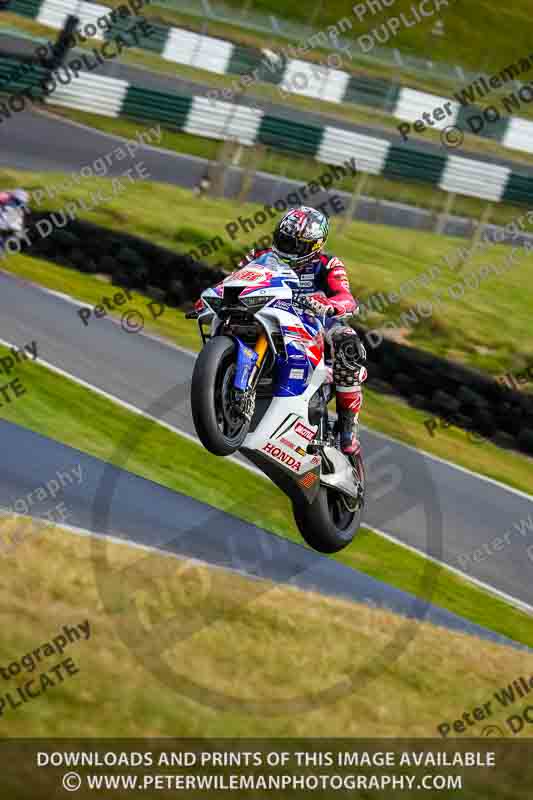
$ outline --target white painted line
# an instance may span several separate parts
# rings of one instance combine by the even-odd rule
[[[419,448],[417,448],[402,441],[361,424],[361,428],[373,435],[384,440],[391,441],[414,452],[422,454],[426,458],[445,465],[453,470],[457,470],[484,482],[497,486],[501,489],[533,502],[533,496],[488,476],[480,474]],[[192,358],[196,357],[196,353],[155,335],[143,332],[138,334],[157,341],[164,346],[174,349]],[[60,293],[55,292],[25,279],[21,279],[9,272],[0,270],[3,274],[31,285],[39,290],[59,297]],[[89,304],[67,295],[61,297],[81,306],[85,306]],[[527,460],[527,456],[523,454],[516,454],[522,457]],[[260,472],[250,466],[251,471]],[[189,436],[184,431],[180,435]],[[114,398],[116,402],[122,402],[116,398]],[[108,318],[117,323],[113,318]],[[74,376],[68,376],[75,380]]]
[[[441,561],[430,555],[379,529],[367,524],[363,523],[363,527],[365,527],[394,544],[398,545],[405,549],[422,558],[436,564],[493,595],[533,617],[533,607],[523,601],[495,588],[488,584],[450,565],[446,562]]]
[[[515,494],[533,503],[533,496],[486,475],[482,475],[478,473],[440,457],[414,446],[401,441],[389,435],[373,429],[361,424],[361,428],[374,436],[399,445],[408,449],[415,453],[420,453],[426,458],[439,463],[477,479],[494,485],[505,491]],[[75,305],[85,307],[90,306],[90,304],[71,296],[49,289],[31,281],[24,279],[23,282],[28,284],[46,294],[50,294]],[[135,336],[143,336],[158,342],[162,345],[178,351],[191,358],[196,358],[197,354],[193,351],[153,334],[142,331]],[[8,271],[0,270],[5,275],[11,278],[22,280]],[[174,432],[180,432],[182,436],[190,436],[190,435],[176,428]],[[114,323],[120,325],[120,322],[116,318],[108,317]],[[121,403],[119,399],[109,395],[109,399],[114,399],[114,402]],[[250,465],[249,469],[259,474],[259,471]],[[64,373],[73,380],[79,380],[72,375]],[[520,454],[516,454],[523,458],[527,460],[527,456]],[[90,388],[95,388],[88,384],[86,385]],[[133,406],[129,408],[133,411]],[[137,408],[137,413],[141,413]]]
[[[139,409],[135,406],[105,391],[38,357],[36,362],[56,373],[94,392],[116,404],[130,411],[163,427],[175,434],[181,436],[198,445],[202,446],[198,438],[181,429],[176,427],[145,412]],[[234,455],[224,457],[228,460],[270,482],[266,475],[252,464],[244,463]],[[0,339],[0,344],[9,347],[15,347],[15,345],[1,338]]]
[[[201,444],[198,438],[179,428],[173,426],[146,413],[134,406],[38,357],[38,362],[53,371],[129,410],[138,415],[150,420],[196,444]],[[453,567],[430,556],[376,528],[364,523],[363,526],[422,557],[432,561],[455,573],[464,579],[474,584],[529,614],[533,614],[533,607],[518,599],[504,593]],[[393,442],[448,466],[453,469],[457,469],[479,479],[487,481],[529,500],[533,501],[533,497],[488,477],[480,475],[457,465],[374,430],[361,426],[370,433],[382,439]],[[229,456],[228,459],[239,466],[259,476],[265,480],[269,480],[262,471],[250,464],[242,462],[234,456]],[[195,357],[197,353],[177,347],[191,357]],[[13,347],[14,345],[0,338],[0,343],[7,347]],[[36,284],[32,284],[42,291],[53,293]],[[77,304],[86,305],[74,298],[68,298]],[[174,346],[164,340],[159,340],[166,346]]]
[[[64,523],[60,524],[37,517],[12,512],[0,507],[0,516],[21,518],[29,520],[33,523],[40,523],[45,527],[53,528],[87,538],[93,538],[103,541],[107,541],[117,545],[121,545],[149,553],[154,553],[163,557],[171,558],[203,567],[241,576],[247,579],[263,583],[272,583],[271,579],[265,579],[240,569],[205,561],[200,559],[173,552],[158,546],[140,543],[128,538],[122,538],[114,535],[98,533],[76,526],[69,525]],[[283,583],[273,585],[282,585],[295,591],[322,595],[338,599],[342,602],[368,604],[364,599],[357,600],[343,596],[325,593],[315,589],[305,589],[294,584],[281,582]],[[434,623],[423,619],[419,622],[424,622],[453,632],[488,641],[474,633],[449,628],[443,623]],[[371,530],[395,542],[393,538],[376,529]],[[511,644],[495,642],[501,646],[509,647]],[[528,647],[519,642],[514,643],[521,648]],[[430,602],[430,606],[448,611],[439,606],[434,606]],[[393,612],[398,616],[406,616],[400,612]],[[504,636],[487,628],[485,630]],[[444,564],[445,569],[453,569]],[[455,614],[458,618],[470,621]],[[415,550],[409,546],[405,545],[408,549]],[[376,607],[373,603],[368,607]]]
[[[79,128],[86,131],[92,135],[97,135],[118,142],[125,143],[132,140],[132,139],[103,131],[73,120],[60,116],[59,117],[50,109],[39,109],[34,106],[31,111],[48,117],[56,123],[63,123],[66,125]],[[209,159],[192,155],[179,153],[175,151],[152,145],[143,143],[140,148],[154,151],[175,159],[192,161],[203,165],[209,163]],[[135,67],[141,71],[150,72],[147,68],[143,68]],[[271,178],[272,174],[265,173]]]
[[[201,444],[196,437],[186,432],[152,416],[130,404],[102,390],[48,362],[38,358],[38,363],[84,387],[102,396],[118,405],[163,427],[175,434],[179,435],[196,444]],[[533,607],[482,582],[455,568],[428,555],[380,530],[364,523],[363,526],[394,543],[453,572],[468,581],[505,600],[514,606],[528,613],[533,614]],[[243,463],[234,456],[229,456],[228,459],[239,466],[256,474],[265,480],[269,480],[260,470],[250,464]],[[15,346],[0,338],[0,344],[9,347]]]
[[[95,308],[92,304],[88,302],[82,301],[68,294],[42,286],[27,279],[23,279],[16,275],[0,268],[0,273],[12,279],[16,280],[41,292],[52,296],[69,303],[79,308]],[[141,336],[156,341],[160,344],[175,350],[190,358],[195,358],[197,354],[195,352],[182,347],[156,334],[143,330],[131,335]],[[122,329],[120,320],[110,314],[104,318]]]
[[[63,523],[58,523],[38,517],[22,514],[0,507],[0,517],[23,519],[39,524],[47,528],[55,528],[83,537],[96,539],[130,547],[152,553],[156,553],[163,556],[234,574],[259,582],[272,583],[272,581],[237,568],[205,561],[197,558],[173,552],[158,546],[140,543],[128,538],[123,538],[114,535],[98,533],[84,528]],[[307,591],[291,584],[284,584],[299,591]],[[28,540],[32,537],[26,537],[23,541]]]
[[[464,473],[483,481],[493,484],[504,490],[519,496],[533,502],[533,496],[490,477],[476,473],[466,468],[430,453],[424,450],[405,443],[390,436],[369,428],[361,424],[361,427],[376,437],[393,442],[412,451],[423,455],[427,458],[443,464],[453,469]],[[523,454],[516,453],[517,456],[522,457],[527,460],[532,460]]]

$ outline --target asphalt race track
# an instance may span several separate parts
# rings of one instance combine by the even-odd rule
[[[79,172],[81,166],[93,164],[94,160],[112,151],[122,139],[43,113],[35,113],[27,111],[16,115],[0,126],[0,165],[10,168],[35,171]],[[152,180],[191,189],[199,184],[206,173],[209,161],[204,159],[155,148],[141,147],[135,159],[143,161]],[[402,204],[362,196],[357,208],[357,218],[366,221],[400,226],[427,229],[435,225],[432,212]],[[249,201],[272,204],[284,197],[303,183],[259,172],[254,175],[249,194]],[[225,176],[225,197],[238,197],[242,182],[242,168],[230,167]],[[464,235],[470,228],[470,220],[450,216],[445,231],[451,235]],[[107,175],[120,175],[126,162],[114,159]],[[319,204],[328,200],[328,194],[320,192],[315,195],[315,202]],[[350,198],[346,192],[334,192],[347,206]],[[328,170],[325,165],[317,163],[317,176]]]
[[[48,115],[27,111],[13,116],[0,124],[0,165],[19,169],[48,171],[52,170],[63,171],[77,170],[113,149],[114,138]],[[189,188],[196,187],[206,172],[208,160],[143,147],[142,158],[152,179]],[[361,195],[357,205],[356,218],[363,221],[432,231],[436,220],[432,211]],[[126,80],[147,89],[205,95],[210,86],[112,61],[104,63],[97,73]],[[383,128],[358,125],[323,114],[302,111],[260,100],[265,113],[309,124],[333,124],[366,135],[378,135],[397,145],[402,145],[401,137]],[[272,204],[298,187],[301,183],[258,172],[253,176],[249,192],[249,201]],[[0,35],[0,49],[8,53],[30,55],[36,44],[23,39]],[[451,215],[446,219],[444,231],[448,236],[471,236],[471,220]],[[238,196],[242,183],[242,169],[229,166],[225,179],[224,195],[230,198]],[[420,140],[416,146],[428,153],[443,154],[442,147]],[[511,166],[511,161],[484,154],[483,161]],[[117,175],[123,170],[123,165],[115,160],[108,174]],[[350,194],[332,191],[343,199],[344,207],[349,206]],[[319,204],[327,200],[327,194],[317,194],[315,200]],[[523,173],[533,174],[533,168],[521,164]],[[238,102],[248,105],[252,100],[243,95]],[[317,163],[317,177],[327,166]],[[487,225],[491,230],[497,226]]]
[[[19,347],[32,341],[37,341],[39,358],[185,432],[193,433],[189,410],[188,387],[194,356],[154,338],[126,332],[110,319],[92,320],[88,327],[84,326],[73,303],[5,274],[0,274],[0,338]],[[532,498],[471,474],[366,430],[362,436],[368,473],[368,504],[364,522],[456,568],[460,567],[459,556],[471,555],[533,512]],[[508,539],[508,546],[483,560],[469,560],[463,571],[522,602],[533,606],[531,563],[527,556],[528,537],[516,531]],[[19,477],[31,482],[36,476],[26,473]]]
[[[402,613],[502,640],[440,609],[436,609],[314,553],[201,504],[6,423],[0,423],[4,451],[10,454],[0,468],[0,504],[9,505],[67,462],[82,463],[87,476],[77,492],[69,488],[69,506],[74,513],[73,525],[191,556],[257,576],[390,607]],[[521,603],[533,606],[533,590],[526,528],[520,535],[520,522],[533,516],[533,499],[369,431],[362,432],[369,482],[365,523],[464,573]],[[39,358],[188,434],[193,434],[188,395],[194,355],[154,338],[131,334],[109,319],[92,320],[86,328],[78,317],[76,304],[0,272],[0,339],[19,347],[35,340]],[[40,113],[23,112],[0,126],[0,166],[37,171],[77,171],[115,147],[117,138]],[[151,148],[140,148],[138,157],[144,161],[152,180],[193,188],[205,174],[205,160]],[[290,191],[297,183],[259,173],[252,188],[251,199],[269,203]],[[177,80],[115,64],[113,74],[157,89],[188,88]],[[473,553],[511,530],[505,548],[474,561]],[[116,482],[109,519],[102,518],[101,486]],[[390,203],[387,209],[391,224],[406,224],[412,210]],[[227,195],[236,195],[240,182],[239,170],[232,169],[228,178]],[[268,110],[295,118],[313,116],[278,106]],[[114,162],[109,174],[118,174],[124,167]],[[372,132],[362,127],[349,126],[362,132]]]
[[[0,464],[0,507],[7,507],[48,481],[62,475],[62,485],[53,501],[32,506],[32,516],[44,518],[49,506],[61,499],[68,511],[70,524],[97,533],[104,531],[107,535],[234,570],[242,574],[345,598],[392,610],[410,618],[426,620],[438,625],[504,644],[519,646],[510,640],[324,557],[306,548],[255,527],[235,517],[107,464],[95,458],[10,423],[0,421],[0,435],[5,451],[11,454]],[[39,529],[34,527],[31,536],[39,536]],[[254,591],[269,591],[266,587],[257,587]],[[65,478],[70,472],[72,483]]]
[[[213,88],[208,82],[187,80],[179,76],[180,64],[175,64],[176,75],[153,72],[145,68],[113,61],[105,61],[98,69],[95,74],[124,80],[143,88],[156,91],[206,96],[208,91]],[[372,126],[356,124],[331,114],[309,111],[302,111],[282,103],[269,102],[266,98],[257,98],[265,113],[306,124],[332,125],[365,135],[373,136],[377,135],[400,147],[404,143],[401,135],[379,125]],[[36,43],[4,34],[0,39],[1,51],[15,55],[31,55],[35,49]],[[427,153],[441,155],[446,154],[444,147],[425,141],[419,136],[416,140],[417,149]],[[484,162],[509,166],[516,162],[483,152],[482,158]],[[245,92],[240,95],[238,103],[244,105],[252,105],[254,101],[252,91],[249,98]],[[523,172],[529,175],[533,174],[533,167],[521,163],[520,167]],[[461,149],[460,156],[480,158],[478,154]],[[239,76],[229,76],[236,80]],[[395,124],[401,124],[399,118]],[[205,73],[209,76],[213,73]]]

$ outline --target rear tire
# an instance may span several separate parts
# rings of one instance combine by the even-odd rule
[[[337,552],[350,544],[356,535],[360,527],[362,519],[363,502],[353,511],[347,509],[345,501],[340,493],[326,486],[321,486],[315,499],[311,504],[304,501],[300,503],[293,503],[293,510],[294,518],[301,535],[308,545],[318,552],[329,554]],[[362,480],[363,494],[364,492],[364,471],[361,459],[358,466]]]
[[[236,366],[236,346],[233,340],[225,336],[220,336],[208,341],[196,360],[193,372],[191,386],[191,409],[195,428],[199,438],[205,448],[214,455],[225,456],[230,455],[239,449],[247,435],[249,427],[249,422],[235,413],[232,408],[233,378]]]

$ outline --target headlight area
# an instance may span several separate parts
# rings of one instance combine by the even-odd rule
[[[276,298],[274,295],[253,295],[246,297],[240,297],[238,300],[248,308],[259,308],[265,305]]]
[[[207,308],[216,314],[223,304],[223,298],[218,296],[208,296],[202,295],[202,299]]]

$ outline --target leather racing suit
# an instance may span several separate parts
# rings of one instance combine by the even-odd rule
[[[11,236],[17,236],[23,228],[25,216],[28,209],[29,194],[20,188],[12,191],[0,191],[0,255],[5,251],[4,243]]]
[[[358,304],[351,293],[345,267],[342,261],[336,257],[319,253],[314,258],[295,270],[299,276],[301,293],[334,309],[335,315],[327,317],[325,322],[326,328],[325,339],[330,349],[333,367],[333,377],[336,393],[336,404],[343,451],[349,454],[357,454],[359,450],[357,431],[360,410],[362,406],[362,384],[367,377],[365,349],[356,333],[347,323],[348,318],[358,312]],[[245,266],[253,260],[273,251],[269,248],[261,250],[253,250],[240,262],[240,267]]]

